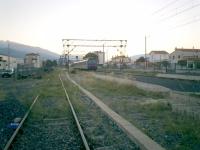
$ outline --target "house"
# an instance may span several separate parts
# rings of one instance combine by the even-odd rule
[[[4,55],[0,55],[0,70],[11,69],[17,68],[17,64],[19,64],[23,63],[23,60],[22,59],[9,56]]]
[[[186,64],[187,68],[191,68],[195,69],[196,67],[196,62],[199,62],[200,60],[200,49],[196,49],[192,48],[193,49],[179,48],[175,48],[175,51],[170,54],[170,60],[171,64],[176,64],[180,62],[181,60],[186,62]]]
[[[131,63],[131,58],[127,57],[123,55],[124,56],[120,56],[112,57],[111,63],[114,64],[127,64]]]
[[[40,59],[40,55],[35,53],[28,53],[30,54],[26,54],[24,61],[24,64],[27,65],[31,66],[32,67],[39,68],[43,65],[41,65],[42,63]]]
[[[165,61],[169,60],[169,53],[165,51],[151,51],[149,54],[147,60],[148,58],[148,61],[152,63]]]
[[[98,57],[98,63],[99,65],[103,65],[105,62],[105,52],[99,51],[93,51],[95,52],[91,52],[97,55]]]

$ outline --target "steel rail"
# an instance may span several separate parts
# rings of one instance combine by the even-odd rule
[[[12,143],[18,133],[24,122],[27,118],[29,114],[37,100],[39,96],[40,95],[37,95],[30,107],[23,118],[19,125],[9,140],[4,148],[4,150],[8,150]]]
[[[80,125],[79,121],[74,109],[72,104],[69,98],[69,96],[65,88],[62,80],[60,75],[59,73],[59,77],[63,88],[68,102],[70,106],[71,110],[73,114],[73,116],[75,120],[79,131],[83,142],[86,150],[90,150],[89,146],[86,139],[82,129]]]
[[[98,98],[90,92],[85,89],[77,83],[72,79],[70,77],[68,74],[69,73],[66,73],[67,79],[71,82],[76,86],[98,106],[104,113],[118,125],[131,140],[143,150],[166,150],[162,147],[148,136],[149,135],[144,134],[141,130],[136,127],[131,123],[125,119],[115,112],[105,104]]]

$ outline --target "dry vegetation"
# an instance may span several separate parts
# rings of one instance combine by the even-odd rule
[[[145,91],[137,88],[132,85],[125,85],[110,81],[107,81],[95,78],[88,73],[80,73],[72,76],[77,82],[100,98],[101,100],[115,111],[127,119],[147,134],[153,139],[168,149],[200,149],[200,126],[199,128],[200,121],[187,116],[178,114],[173,112],[169,97],[166,93],[154,92]]]

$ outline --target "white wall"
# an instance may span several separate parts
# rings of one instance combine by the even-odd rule
[[[149,61],[152,62],[160,62],[165,60],[169,60],[169,55],[167,54],[152,54],[150,55],[149,56]]]
[[[10,69],[15,68],[17,68],[17,64],[22,63],[23,63],[23,59],[13,58],[15,57],[11,57],[9,58],[10,60]],[[8,56],[2,55],[0,55],[0,57],[1,57],[3,61],[0,61],[0,69],[8,69],[9,68],[8,63]]]
[[[183,51],[179,51],[177,50],[175,51],[170,54],[170,59],[171,63],[176,63],[180,60],[185,58],[183,57],[194,57],[192,58],[196,57],[200,58],[200,52],[195,52]]]

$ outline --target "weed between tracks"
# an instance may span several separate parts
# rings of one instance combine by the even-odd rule
[[[68,105],[67,100],[66,102],[64,92],[59,79],[58,74],[59,73],[58,71],[48,75],[45,77],[45,81],[37,90],[40,95],[39,99],[33,109],[32,117],[39,118],[43,117],[44,118],[50,118],[63,117],[70,113],[66,108]]]
[[[152,138],[163,146],[168,149],[180,150],[185,149],[194,149],[196,150],[200,149],[200,120],[195,120],[186,116],[180,115],[172,112],[172,105],[167,101],[168,97],[165,93],[149,92],[138,89],[133,86],[129,85],[122,85],[109,81],[100,80],[95,78],[89,74],[85,73],[81,73],[81,78],[78,74],[73,77],[77,82],[87,89],[93,93],[116,112],[128,120]]]

